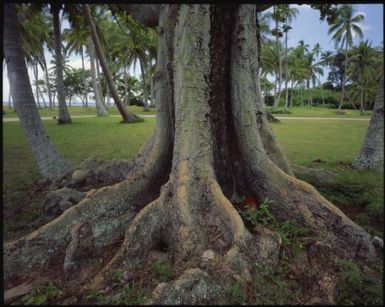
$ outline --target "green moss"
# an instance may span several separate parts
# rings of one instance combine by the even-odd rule
[[[55,299],[58,295],[60,290],[51,282],[48,282],[38,281],[33,283],[33,287],[31,291],[21,299],[21,302],[26,305],[36,305],[51,304],[55,302]]]

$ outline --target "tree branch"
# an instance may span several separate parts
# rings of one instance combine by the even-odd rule
[[[122,9],[126,11],[135,18],[136,22],[137,21],[144,26],[151,27],[156,27],[158,24],[161,5],[159,4],[119,4],[118,6]]]

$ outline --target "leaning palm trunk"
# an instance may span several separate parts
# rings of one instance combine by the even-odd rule
[[[59,110],[58,119],[58,123],[61,124],[71,123],[72,122],[66,105],[65,96],[63,76],[61,42],[60,20],[59,16],[60,8],[57,4],[53,6],[53,16],[54,38],[55,49],[56,71],[57,94],[58,100]]]
[[[91,29],[91,36],[93,41],[97,56],[99,60],[102,67],[103,72],[106,79],[108,88],[121,115],[123,120],[122,122],[126,123],[138,121],[139,118],[133,113],[128,111],[127,109],[121,101],[114,85],[111,74],[108,68],[105,57],[102,50],[99,39],[94,22],[92,18],[91,11],[88,4],[84,4],[83,9],[84,7],[84,12],[88,23]]]
[[[15,4],[6,4],[4,18],[4,52],[7,60],[8,76],[13,99],[16,110],[20,119],[20,124],[28,142],[34,157],[37,162],[41,175],[48,178],[62,175],[70,171],[70,166],[62,157],[58,152],[47,135],[36,107],[26,65],[24,59],[24,52],[20,43],[20,31]]]
[[[92,80],[92,85],[94,90],[95,102],[97,112],[97,116],[108,116],[108,112],[107,111],[102,103],[102,98],[101,98],[97,83],[95,63],[95,56],[94,47],[91,38],[89,40],[88,47],[90,55],[91,76]]]
[[[88,107],[88,98],[87,83],[87,79],[85,78],[84,82],[84,86],[85,90],[84,95],[85,106]],[[83,46],[81,46],[81,53],[82,67],[83,71],[85,70],[84,59]]]

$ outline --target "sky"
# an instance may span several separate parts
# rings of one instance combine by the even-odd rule
[[[303,39],[305,43],[310,45],[310,50],[318,42],[323,50],[328,50],[335,51],[334,44],[330,39],[330,36],[327,35],[328,30],[328,26],[327,22],[320,22],[320,15],[318,10],[314,10],[308,5],[290,5],[299,9],[299,13],[291,25],[292,29],[288,33],[288,46],[293,47],[297,46],[299,40]],[[384,26],[383,11],[384,13],[383,4],[352,4],[356,12],[364,14],[365,18],[361,25],[364,36],[364,40],[369,40],[373,47],[378,46],[383,42],[383,28]],[[3,101],[8,101],[9,91],[9,84],[6,70],[3,69]],[[81,61],[80,57],[72,55],[69,58],[69,63],[72,67],[81,68]],[[138,64],[135,71],[131,66],[130,74],[138,76],[139,74]],[[46,55],[48,64],[53,56],[47,51]],[[62,29],[68,27],[68,23],[63,20]],[[353,41],[354,46],[359,42],[359,38],[355,37]],[[325,75],[320,78],[323,83],[327,78],[327,71]],[[86,69],[90,69],[90,65],[87,59],[85,65]],[[29,69],[30,81],[33,75],[31,69]],[[43,76],[43,73],[40,69],[39,76]],[[274,27],[272,22],[271,27]]]

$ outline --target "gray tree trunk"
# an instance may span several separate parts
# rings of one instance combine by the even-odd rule
[[[360,152],[351,165],[356,168],[365,168],[380,172],[384,172],[384,80],[382,75],[379,91],[376,98],[371,118],[366,136],[364,142],[363,146]]]
[[[87,83],[87,79],[85,79],[84,82],[85,91],[84,96],[85,106],[88,107],[88,96]],[[82,69],[85,70],[84,59],[83,46],[81,46],[81,53],[82,65]]]
[[[128,111],[124,104],[121,101],[114,85],[113,81],[112,76],[108,68],[104,54],[101,47],[99,39],[93,19],[91,13],[89,6],[86,4],[83,6],[86,19],[91,29],[91,35],[94,45],[96,53],[102,67],[103,72],[106,79],[108,88],[120,113],[124,122],[128,123],[129,122],[137,121],[138,117],[133,113]]]
[[[285,108],[289,107],[288,106],[288,69],[288,53],[287,55],[288,47],[288,29],[285,33]],[[285,23],[287,24],[287,17]]]
[[[8,76],[16,110],[20,119],[20,124],[22,128],[42,176],[48,178],[63,175],[71,170],[69,165],[58,152],[47,135],[35,104],[27,69],[24,59],[24,52],[21,45],[20,31],[15,4],[5,4],[4,25],[4,50],[8,71]]]
[[[94,90],[95,102],[98,117],[99,116],[108,116],[108,113],[104,106],[102,102],[102,98],[101,98],[97,83],[95,63],[95,58],[94,47],[91,38],[90,38],[88,43],[88,47],[90,55],[91,76],[92,80],[92,85]]]
[[[53,99],[51,91],[49,78],[48,69],[44,53],[43,54],[43,61],[45,73],[45,78],[47,86],[48,95],[49,101],[49,108],[51,111],[54,105],[53,102]]]
[[[145,59],[141,59],[141,57],[139,60],[140,66],[143,82],[143,111],[149,111],[148,100],[148,95],[147,80],[147,76],[146,72],[147,68],[145,68]]]
[[[342,89],[341,94],[340,103],[338,107],[339,111],[341,109],[345,98],[345,86],[347,73],[348,55],[348,42],[346,39],[345,52],[344,70],[344,71],[342,83]]]
[[[55,49],[56,71],[56,82],[58,102],[59,107],[58,122],[60,124],[64,124],[71,123],[72,121],[66,105],[65,96],[63,76],[61,41],[60,16],[59,18],[60,8],[56,3],[52,9],[53,18],[54,38]]]

